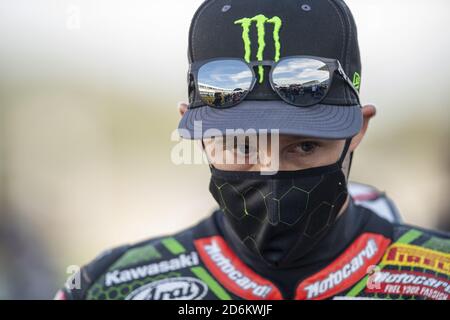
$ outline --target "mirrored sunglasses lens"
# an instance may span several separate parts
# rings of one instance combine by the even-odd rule
[[[308,106],[316,104],[322,100],[327,93],[330,85],[330,71],[326,63],[319,60],[308,58],[291,58],[280,61],[273,71],[272,78],[275,89],[284,100],[292,104],[299,106]]]
[[[243,100],[250,89],[252,82],[253,75],[247,64],[242,61],[236,60],[218,60],[207,63],[200,68],[198,74],[198,85],[200,94],[202,101],[208,105],[218,107],[226,107],[234,105]]]

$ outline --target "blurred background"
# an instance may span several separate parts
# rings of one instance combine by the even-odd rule
[[[171,160],[171,150],[177,142],[170,139],[179,119],[176,102],[186,100],[187,42],[190,19],[203,0],[164,1],[118,0],[0,0],[0,298],[51,298],[67,277],[67,266],[85,264],[106,248],[176,231],[191,225],[211,212],[214,202],[208,191],[209,171],[205,165],[176,165]],[[450,68],[450,40],[447,21],[450,7],[449,0],[347,0],[358,25],[363,68],[362,102],[376,104],[378,113],[363,144],[355,156],[351,180],[371,184],[384,191],[394,200],[407,223],[444,230],[450,228],[449,182],[450,168],[449,144]]]

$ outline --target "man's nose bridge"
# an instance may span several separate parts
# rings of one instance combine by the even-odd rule
[[[258,140],[258,158],[259,170],[262,172],[273,172],[279,170],[279,166],[280,152],[278,135],[271,134],[268,140],[269,134],[265,134],[263,135],[259,135]]]
[[[270,147],[266,146],[267,147],[261,147],[261,145],[259,145],[258,152],[258,159],[259,163],[260,171],[265,171],[265,169],[268,169],[268,165],[270,164],[271,160],[272,153],[271,153]]]

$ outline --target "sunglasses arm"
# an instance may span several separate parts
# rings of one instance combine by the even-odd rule
[[[346,74],[343,69],[340,63],[338,62],[337,70],[336,70],[339,74],[349,85],[353,91],[357,98],[358,102],[358,104],[362,104],[360,102],[359,92],[355,87],[350,79]]]

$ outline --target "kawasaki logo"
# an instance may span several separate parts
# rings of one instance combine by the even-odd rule
[[[177,257],[173,259],[127,269],[123,270],[118,270],[112,271],[107,273],[105,277],[105,286],[117,285],[123,283],[140,279],[150,276],[152,276],[198,265],[199,261],[198,256],[196,252],[192,252],[189,254],[182,254]]]
[[[266,24],[273,24],[273,38],[275,49],[275,54],[274,61],[278,61],[280,58],[280,53],[281,47],[279,33],[282,25],[282,21],[277,15],[269,19],[264,14],[260,14],[250,18],[243,18],[235,21],[234,24],[240,24],[243,30],[242,37],[244,43],[245,55],[244,57],[245,61],[250,62],[252,51],[251,46],[250,33],[250,29],[254,21],[257,29],[258,48],[256,57],[258,61],[264,60],[264,51],[266,46],[265,39],[265,28]],[[262,83],[264,79],[264,70],[263,66],[259,66],[259,82]]]

